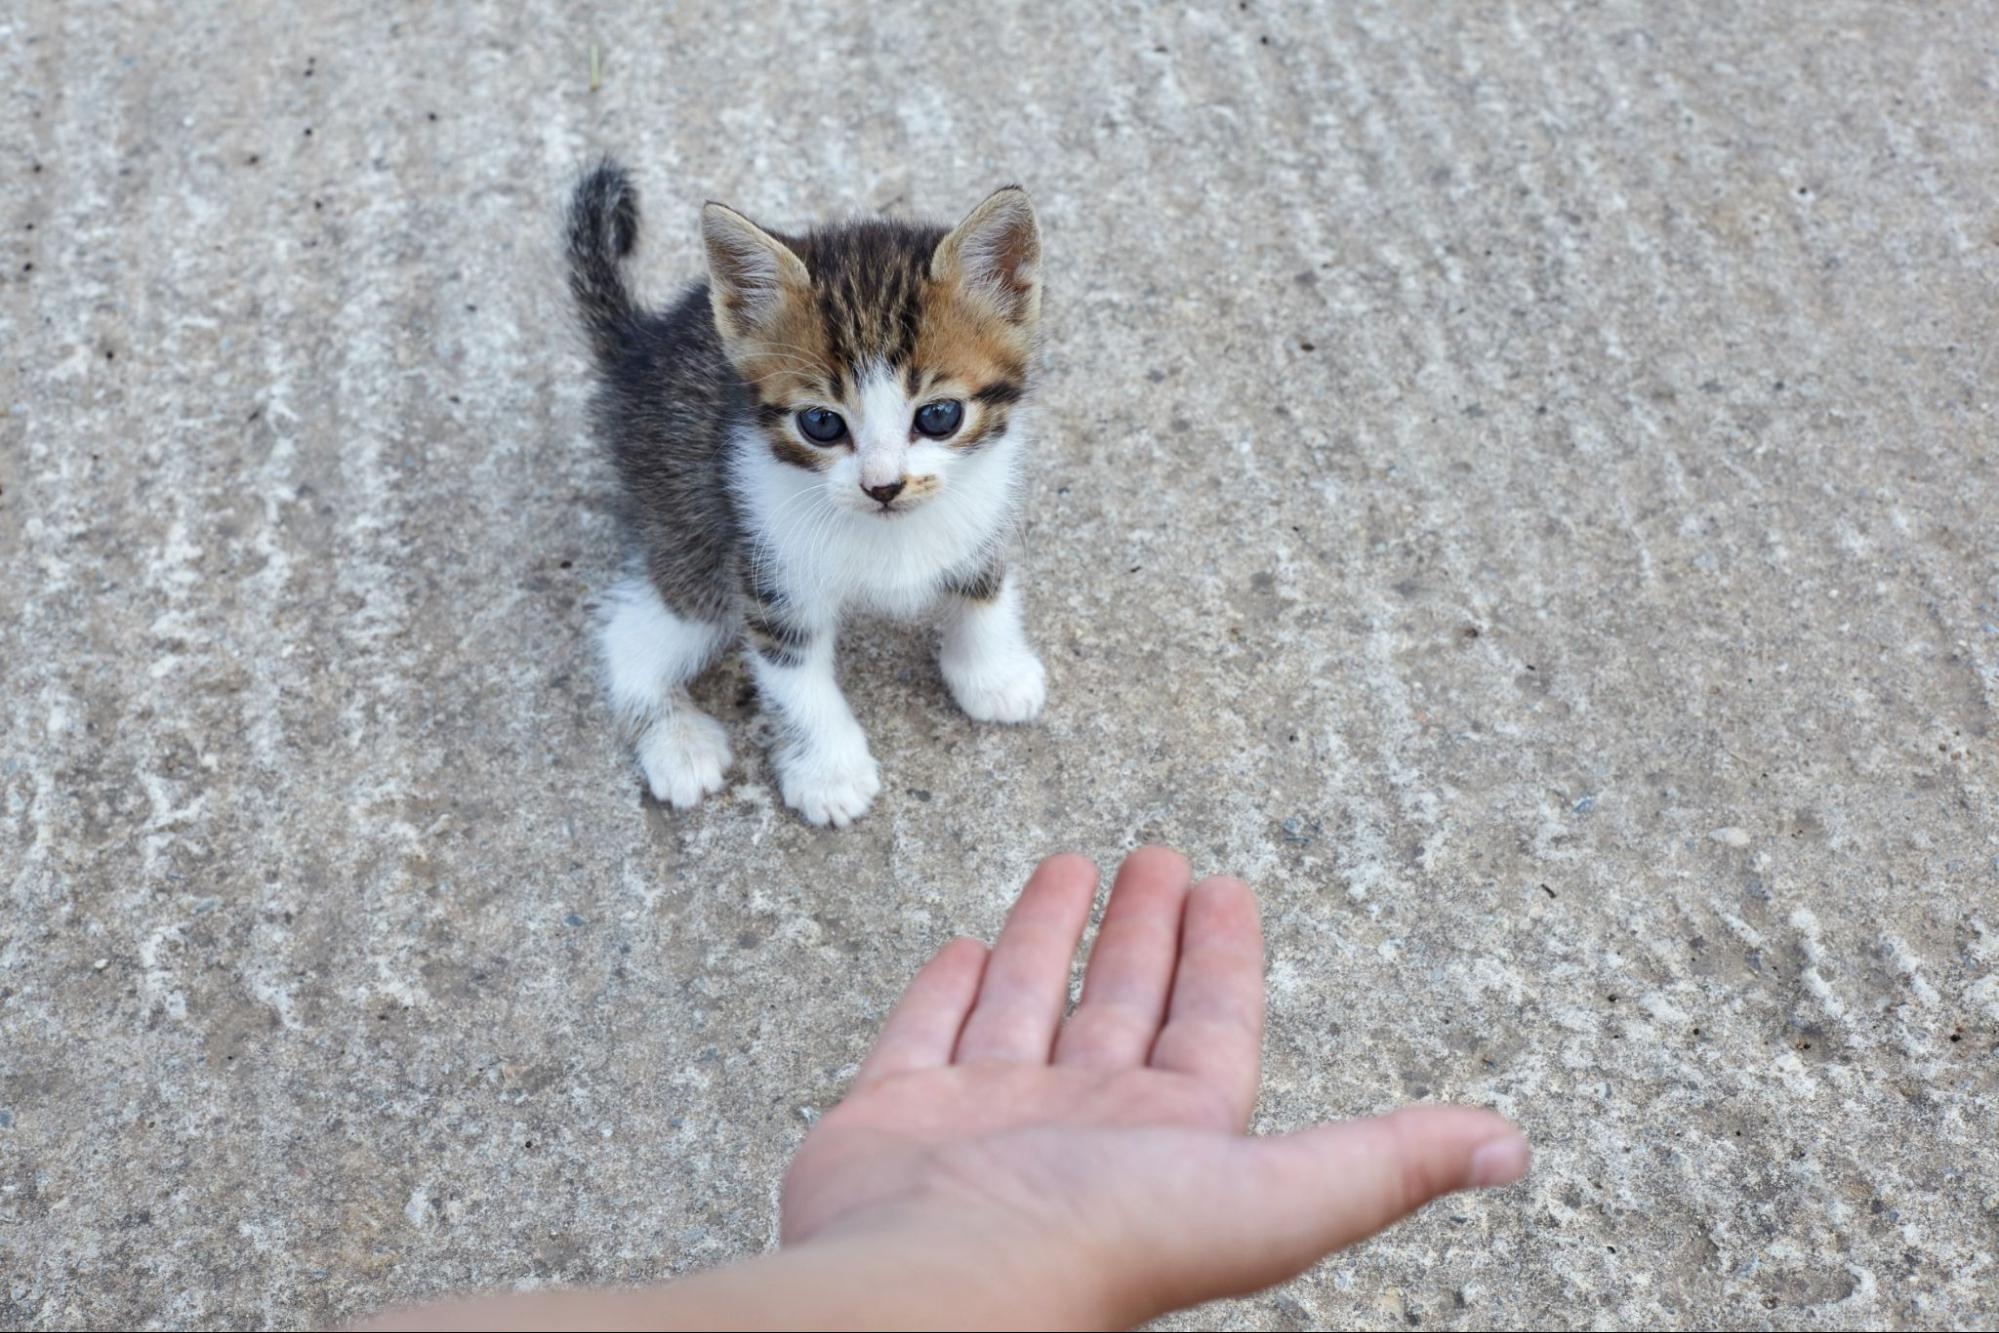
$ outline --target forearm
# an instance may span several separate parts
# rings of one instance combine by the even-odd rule
[[[496,1295],[392,1314],[362,1326],[383,1329],[754,1329],[811,1327],[828,1329],[1065,1328],[1106,1326],[1115,1316],[1082,1276],[1056,1277],[1048,1264],[1025,1262],[1018,1250],[976,1242],[970,1237],[868,1234],[829,1237],[660,1285],[630,1289],[555,1291]]]

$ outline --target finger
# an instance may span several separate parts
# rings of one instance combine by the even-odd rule
[[[1080,1004],[1059,1033],[1055,1049],[1055,1062],[1102,1069],[1144,1064],[1164,1017],[1180,943],[1181,922],[1190,879],[1189,865],[1179,853],[1163,847],[1144,847],[1130,854],[1120,867],[1088,965]]]
[[[1149,1063],[1155,1068],[1188,1074],[1207,1082],[1223,1093],[1238,1125],[1246,1123],[1254,1102],[1259,1071],[1264,1002],[1262,939],[1254,894],[1238,880],[1212,877],[1195,886],[1189,894],[1183,917],[1178,961],[1165,1022],[1153,1047]]]
[[[1241,1174],[1255,1196],[1248,1214],[1267,1219],[1268,1232],[1259,1239],[1284,1270],[1260,1281],[1273,1281],[1301,1270],[1327,1254],[1363,1240],[1445,1194],[1464,1189],[1508,1185],[1525,1176],[1531,1155],[1525,1138],[1511,1123],[1493,1112],[1456,1106],[1407,1107],[1382,1117],[1331,1124],[1244,1144],[1254,1168]]]
[[[1153,1136],[1155,1156],[1175,1163],[1175,1170],[1146,1173],[1143,1203],[1130,1211],[1133,1252],[1148,1255],[1144,1279],[1113,1312],[1120,1327],[1130,1327],[1175,1308],[1261,1289],[1296,1275],[1332,1252],[1360,1241],[1444,1194],[1461,1189],[1509,1184],[1525,1175],[1529,1155],[1525,1140],[1513,1125],[1491,1112],[1459,1106],[1410,1107],[1376,1119],[1324,1125],[1283,1136],[1221,1140],[1202,1134],[1192,1146],[1186,1130],[1128,1131],[1134,1142]]]
[[[1044,860],[1034,872],[1011,912],[987,963],[978,996],[957,1046],[957,1062],[990,1061],[1045,1062],[1067,998],[1069,969],[1096,891],[1097,868],[1084,857],[1066,854]]]
[[[873,1048],[859,1070],[856,1086],[914,1070],[947,1065],[978,990],[988,954],[984,944],[973,939],[954,939],[918,971],[890,1013]]]

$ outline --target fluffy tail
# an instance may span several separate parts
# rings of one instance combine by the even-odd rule
[[[602,158],[576,188],[569,209],[567,241],[570,266],[569,281],[593,350],[600,364],[611,360],[625,343],[640,315],[622,275],[621,263],[634,248],[638,225],[637,192],[625,170],[609,157]]]

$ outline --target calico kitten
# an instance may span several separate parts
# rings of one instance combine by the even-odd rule
[[[834,642],[844,612],[857,607],[908,617],[941,602],[945,619],[939,667],[957,703],[975,719],[1017,723],[1037,716],[1044,702],[1044,667],[1023,632],[1017,586],[1003,561],[1026,441],[1028,372],[1039,308],[1039,232],[1029,199],[1017,186],[997,190],[953,230],[878,218],[780,235],[715,202],[701,214],[710,275],[660,314],[639,309],[620,269],[637,239],[637,195],[626,173],[607,159],[577,186],[568,221],[570,280],[601,378],[592,418],[624,484],[637,551],[633,570],[610,592],[600,641],[610,694],[654,797],[681,809],[720,789],[732,756],[722,726],[693,706],[685,687],[719,652],[741,637],[776,738],[773,755],[783,799],[812,824],[844,826],[866,812],[880,785],[877,763],[835,679]]]

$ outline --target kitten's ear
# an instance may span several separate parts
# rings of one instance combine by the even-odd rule
[[[718,329],[726,339],[744,336],[768,320],[789,293],[809,290],[810,278],[804,263],[790,247],[742,215],[717,202],[704,205],[702,223],[712,286],[711,302]]]
[[[992,194],[936,245],[931,261],[933,278],[958,282],[964,290],[994,301],[1006,317],[1020,324],[1031,324],[1038,315],[1040,243],[1037,219],[1027,193],[1018,186],[1006,186]]]

